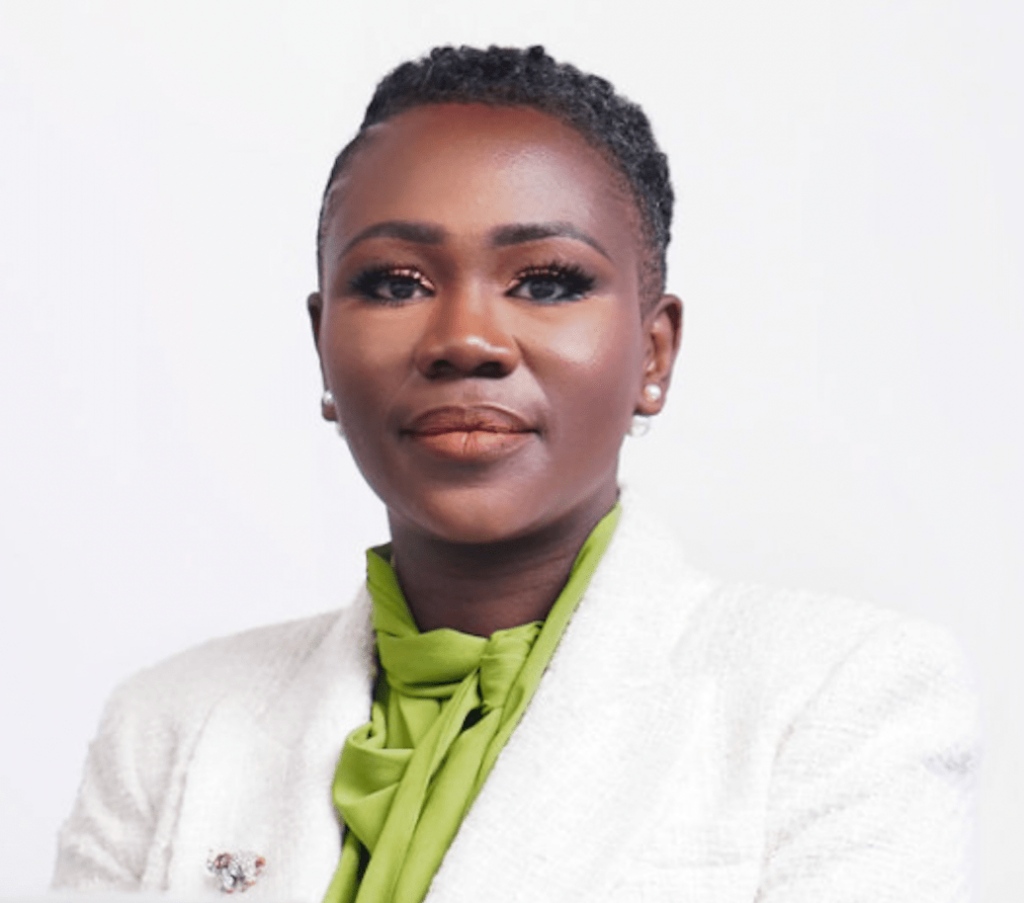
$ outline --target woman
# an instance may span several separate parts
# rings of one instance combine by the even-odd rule
[[[368,584],[350,609],[213,642],[133,678],[114,695],[91,752],[78,804],[62,835],[56,886],[164,890],[188,897],[241,889],[271,899],[344,901],[623,900],[753,901],[946,900],[963,898],[974,759],[972,704],[949,641],[932,629],[853,602],[718,583],[689,569],[634,499],[619,500],[617,454],[634,418],[656,415],[665,402],[680,336],[682,304],[663,288],[673,200],[666,167],[643,113],[599,80],[531,50],[440,48],[382,81],[358,135],[338,156],[325,192],[318,235],[319,290],[307,302],[324,380],[323,415],[340,427],[362,472],[387,509],[392,542],[368,553]]]

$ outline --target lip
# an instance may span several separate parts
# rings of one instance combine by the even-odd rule
[[[449,405],[430,409],[415,416],[401,432],[417,446],[438,457],[465,462],[485,462],[503,457],[516,451],[528,443],[538,431],[525,418],[513,411],[494,405]]]
[[[492,405],[447,405],[430,409],[414,416],[403,432],[417,435],[434,435],[451,432],[527,433],[536,431],[521,415],[507,409]]]

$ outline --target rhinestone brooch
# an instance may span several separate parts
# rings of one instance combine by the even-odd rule
[[[250,851],[243,851],[234,853],[226,852],[208,855],[207,870],[218,878],[221,891],[227,893],[244,892],[254,884],[266,865],[266,858]]]

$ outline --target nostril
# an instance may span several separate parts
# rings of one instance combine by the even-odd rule
[[[500,378],[506,375],[508,371],[507,367],[499,361],[488,361],[479,365],[474,371],[474,375],[483,378]]]
[[[484,361],[467,371],[448,359],[440,358],[431,362],[426,372],[426,376],[431,379],[442,379],[465,375],[481,378],[490,379],[502,378],[509,373],[509,367],[504,363],[497,360]]]
[[[426,373],[427,377],[431,379],[439,379],[452,376],[457,373],[457,369],[453,363],[445,359],[438,359],[431,362]]]

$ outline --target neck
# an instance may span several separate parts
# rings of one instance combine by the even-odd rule
[[[485,638],[495,631],[545,619],[567,581],[579,551],[595,526],[614,504],[615,499],[586,516],[575,515],[529,535],[507,541],[484,544],[453,543],[391,520],[392,546],[398,579],[411,612],[421,632],[445,627]]]

